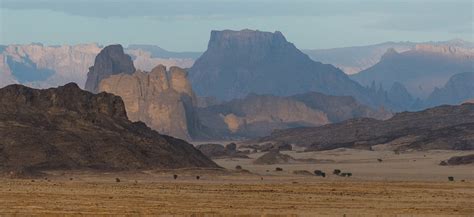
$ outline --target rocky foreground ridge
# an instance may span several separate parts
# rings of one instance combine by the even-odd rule
[[[185,141],[157,133],[140,122],[132,122],[128,120],[123,102],[120,97],[107,93],[93,94],[82,90],[75,84],[71,83],[64,86],[42,90],[33,89],[20,85],[11,85],[0,89],[0,144],[0,170],[14,171],[20,170],[77,169],[115,169],[119,170],[196,167],[219,167],[192,146]]]
[[[276,131],[269,136],[260,139],[259,142],[277,141],[307,147],[307,150],[324,150],[340,148],[384,149],[401,151],[406,150],[419,150],[440,149],[463,150],[474,150],[474,104],[470,103],[466,103],[458,106],[440,106],[418,112],[402,112],[389,119],[384,121],[366,118],[360,119],[353,119],[335,124],[331,124],[319,127],[299,128]]]

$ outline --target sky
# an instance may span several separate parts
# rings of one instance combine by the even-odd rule
[[[441,41],[455,39],[474,41],[474,22],[473,17],[474,9],[472,0],[316,0],[310,1],[298,0],[180,0],[14,0],[0,0],[0,44],[22,44],[35,42],[49,45],[91,43],[107,44],[118,43],[125,45],[134,44],[152,44],[174,51],[205,51],[211,30],[234,29],[257,29],[263,31],[281,31],[290,42],[303,49],[314,49],[366,45],[389,41]]]

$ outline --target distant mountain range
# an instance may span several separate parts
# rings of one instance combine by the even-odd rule
[[[338,67],[348,74],[354,74],[369,68],[379,62],[388,49],[392,48],[399,53],[415,49],[416,46],[421,44],[426,45],[433,45],[438,46],[442,45],[465,48],[474,48],[474,43],[458,39],[452,39],[454,40],[435,42],[422,42],[418,43],[414,42],[386,42],[372,45],[336,48],[324,49],[307,49],[302,51],[308,54],[313,60],[334,65],[334,66]]]
[[[467,72],[474,72],[474,48],[467,48],[443,45],[417,45],[414,49],[399,53],[393,49],[389,49],[382,57],[380,62],[369,68],[351,76],[355,80],[363,85],[368,86],[375,82],[376,85],[380,85],[384,88],[390,89],[394,83],[398,82],[405,86],[409,93],[416,98],[425,99],[437,87],[441,87],[448,81],[450,77],[458,73]]]
[[[0,87],[15,83],[24,84],[33,87],[43,88],[60,86],[73,81],[83,88],[85,84],[89,66],[93,66],[95,57],[103,47],[96,44],[64,45],[60,46],[47,46],[35,43],[35,44],[16,45],[0,46]],[[150,70],[155,66],[159,64],[170,66],[191,67],[195,58],[201,53],[195,52],[173,52],[165,50],[157,46],[137,45],[130,45],[129,48],[125,49],[125,53],[129,53],[138,69],[146,70]]]

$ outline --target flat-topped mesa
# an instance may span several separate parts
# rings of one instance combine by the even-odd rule
[[[87,76],[87,80],[85,85],[85,89],[91,92],[96,93],[98,92],[98,86],[101,80],[106,78],[112,75],[123,73],[128,74],[133,74],[136,70],[133,64],[133,62],[130,56],[124,53],[123,48],[120,44],[115,45],[110,45],[101,50],[101,52],[97,55],[95,59],[94,66],[90,67]]]
[[[170,67],[169,72],[164,65],[158,65],[149,73],[140,71],[130,74],[124,74],[112,75],[100,82],[99,90],[115,94],[121,96],[125,104],[128,116],[133,121],[142,121],[152,128],[162,133],[178,137],[184,139],[191,139],[193,133],[198,131],[194,129],[199,126],[197,118],[195,114],[194,108],[197,102],[196,97],[187,78],[187,71],[178,67]]]
[[[70,83],[63,86],[42,90],[33,89],[20,85],[11,85],[3,88],[0,94],[0,110],[7,113],[56,113],[56,114],[73,111],[83,116],[102,115],[118,118],[127,119],[127,117],[124,104],[120,97],[107,93],[93,94],[82,90],[74,83]]]

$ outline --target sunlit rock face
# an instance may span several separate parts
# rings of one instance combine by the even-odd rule
[[[126,74],[124,73],[110,76],[102,80],[99,86],[99,91],[109,92],[122,97],[124,101],[128,117],[133,121],[141,121],[145,123],[150,127],[162,133],[185,139],[190,139],[196,134],[200,125],[194,110],[197,102],[196,97],[187,78],[187,72],[178,67],[172,67],[167,71],[165,66],[159,65],[150,72],[145,72],[139,70],[132,74]]]

